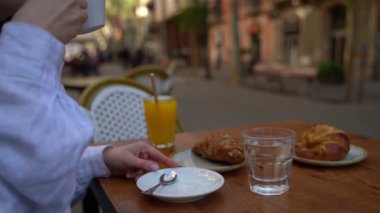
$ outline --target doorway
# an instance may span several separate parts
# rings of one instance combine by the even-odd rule
[[[285,20],[283,32],[284,38],[284,50],[284,62],[293,65],[297,65],[299,56],[298,57],[299,39],[300,28],[299,25],[300,25],[298,16],[294,14],[287,16]]]
[[[378,3],[377,8],[377,26],[376,43],[376,60],[374,74],[373,78],[379,80],[380,78],[380,2],[376,2]]]
[[[330,9],[330,32],[331,30],[330,39],[330,61],[334,62],[343,63],[343,58],[345,46],[346,38],[346,8],[342,5],[336,5]]]

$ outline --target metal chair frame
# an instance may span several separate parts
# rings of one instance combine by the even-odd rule
[[[173,89],[173,76],[169,73],[164,70],[161,66],[157,65],[142,65],[129,70],[128,70],[126,75],[124,76],[127,78],[132,79],[148,88],[152,88],[151,87],[150,73],[153,73],[155,76],[157,91],[158,94],[171,94],[171,93]]]

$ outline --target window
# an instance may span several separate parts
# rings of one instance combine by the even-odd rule
[[[246,0],[246,2],[245,0],[246,4],[254,7],[259,7],[260,5],[260,1],[262,0]]]
[[[261,27],[259,23],[253,23],[251,27],[250,34],[250,40],[251,44],[250,51],[250,55],[251,63],[255,63],[259,61],[260,61],[260,52],[261,44],[260,37]]]
[[[211,10],[212,14],[213,15],[214,15],[217,20],[221,20],[222,16],[222,4],[221,0],[217,0],[213,3],[215,4],[213,5]]]
[[[299,18],[295,15],[291,15],[287,17],[286,18],[284,24],[283,32],[284,34],[284,58],[286,63],[293,64],[297,64],[298,62],[298,56],[299,36]]]
[[[343,58],[345,46],[346,38],[346,10],[344,6],[340,5],[337,5],[332,7],[329,11],[330,19],[330,32],[331,30],[330,39],[330,60],[334,62],[343,62]]]

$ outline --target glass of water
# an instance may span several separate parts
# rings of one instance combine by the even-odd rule
[[[289,190],[289,179],[292,161],[294,156],[294,145],[296,137],[296,134],[293,130],[281,128],[255,128],[243,132],[242,135],[244,143],[244,151],[247,161],[247,165],[249,176],[250,189],[252,192],[264,195],[279,195]]]

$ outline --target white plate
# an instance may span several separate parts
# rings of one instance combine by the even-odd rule
[[[308,164],[320,166],[328,166],[332,167],[337,166],[344,166],[354,164],[360,162],[366,158],[367,156],[367,152],[362,148],[358,146],[351,144],[350,147],[349,153],[347,154],[345,158],[339,161],[331,161],[313,160],[304,158],[296,156],[295,155],[295,160],[303,163]]]
[[[173,155],[172,158],[175,161],[180,165],[184,167],[194,167],[203,168],[219,172],[225,172],[237,169],[245,165],[245,161],[239,164],[230,164],[208,160],[197,155],[192,152],[190,148],[181,152],[178,152]]]
[[[171,185],[160,186],[157,190],[153,192],[152,196],[165,201],[176,203],[183,203],[190,202],[198,200],[222,187],[224,183],[224,178],[218,173],[213,171],[200,168],[182,167],[174,168],[162,169],[155,172],[151,172],[144,175],[137,180],[137,187],[142,191],[146,190],[152,187],[158,183],[160,177],[165,171],[170,170],[175,170],[178,176],[174,183],[170,184]]]

